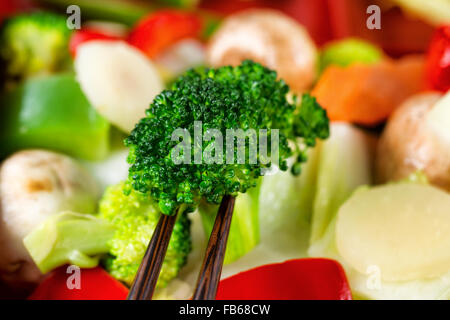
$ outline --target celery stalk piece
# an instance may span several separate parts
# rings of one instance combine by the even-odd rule
[[[52,76],[35,78],[27,81],[21,86],[1,97],[0,120],[0,157],[20,149],[31,148],[44,148],[62,152],[73,156],[90,160],[98,160],[103,158],[107,155],[109,147],[109,123],[96,112],[86,99],[73,75],[69,74],[61,74]]]
[[[340,206],[348,199],[355,189],[363,185],[369,185],[372,181],[372,141],[363,131],[345,123],[333,123],[330,128],[331,130],[330,138],[322,143],[318,165],[318,171],[316,192],[313,205],[313,211],[310,242],[312,244],[322,238],[331,222],[334,218]]]
[[[261,179],[257,186],[250,189],[245,193],[237,196],[232,219],[229,236],[227,244],[224,263],[228,264],[238,259],[250,251],[258,244],[260,239],[259,220],[259,199]],[[206,236],[209,237],[213,227],[219,206],[202,202],[199,207],[199,211],[205,232]]]
[[[42,273],[45,273],[65,264],[73,264],[83,268],[91,268],[98,265],[100,255],[109,252],[108,242],[113,236],[115,231],[114,227],[104,220],[95,217],[91,215],[68,212],[63,213],[53,216],[40,225],[24,238],[23,242],[30,255]]]
[[[288,258],[297,257],[304,248],[308,241],[313,202],[316,190],[317,166],[319,156],[322,142],[318,142],[315,148],[309,150],[307,155],[308,159],[306,163],[302,164],[300,176],[294,176],[289,172],[277,172],[276,174],[264,176],[260,196],[260,216],[261,242],[273,248],[293,255]]]

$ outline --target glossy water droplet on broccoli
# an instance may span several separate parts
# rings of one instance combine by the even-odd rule
[[[171,158],[171,151],[179,143],[171,139],[173,131],[179,128],[185,129],[194,137],[194,121],[201,121],[203,131],[211,128],[219,130],[225,138],[226,129],[255,129],[259,138],[259,129],[267,129],[269,141],[273,129],[279,129],[279,166],[283,171],[288,169],[286,159],[296,154],[296,162],[306,162],[306,148],[314,145],[316,138],[325,139],[328,135],[328,119],[325,112],[311,96],[304,95],[299,109],[295,96],[292,103],[286,98],[290,88],[281,80],[277,80],[277,73],[251,61],[244,61],[240,66],[234,67],[225,66],[217,69],[201,68],[190,70],[178,79],[169,90],[165,90],[156,97],[147,112],[147,116],[140,121],[126,140],[126,144],[130,149],[129,162],[131,166],[129,172],[129,180],[133,189],[153,196],[163,214],[174,214],[177,208],[183,205],[196,205],[201,197],[211,204],[218,204],[225,194],[237,195],[255,186],[263,168],[272,165],[259,163],[226,164],[226,151],[223,155],[223,164],[207,164],[203,161],[199,164],[175,164]],[[294,150],[289,145],[289,141],[294,141],[299,137],[305,138],[303,143]],[[202,154],[212,142],[203,141]],[[234,145],[235,156],[239,152]],[[246,139],[246,150],[249,145]]]

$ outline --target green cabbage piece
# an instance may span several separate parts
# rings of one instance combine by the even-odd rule
[[[82,268],[91,268],[97,266],[101,255],[108,252],[109,248],[107,244],[113,236],[115,232],[115,227],[106,221],[91,215],[68,212],[64,212],[60,214],[52,216],[26,236],[23,241],[26,248],[34,261],[43,274],[65,264],[71,264],[76,265]]]

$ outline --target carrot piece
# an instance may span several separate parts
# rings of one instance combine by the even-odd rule
[[[356,63],[347,67],[331,66],[326,69],[316,85],[312,93],[326,110],[331,120],[336,121],[346,121],[368,126],[374,126],[386,120],[393,110],[410,96],[420,91],[424,85],[424,58],[420,56],[408,56],[395,61],[391,60],[384,60],[378,63],[369,65]]]

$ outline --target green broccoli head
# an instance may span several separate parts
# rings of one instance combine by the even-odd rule
[[[109,273],[118,279],[130,285],[133,281],[150,240],[158,222],[160,215],[157,205],[147,196],[131,189],[128,196],[123,193],[127,187],[125,182],[108,188],[100,202],[100,217],[110,222],[116,229],[114,236],[109,242],[110,254],[105,260],[105,266]],[[185,212],[178,216],[162,267],[157,286],[162,287],[177,275],[181,267],[186,263],[187,257],[191,249],[190,228],[190,221]]]
[[[191,138],[195,136],[195,124],[201,122],[203,132],[212,129],[219,130],[225,138],[227,129],[255,129],[259,141],[261,128],[267,130],[267,156],[270,157],[270,143],[273,130],[277,128],[279,136],[279,156],[278,163],[281,170],[288,170],[287,159],[295,154],[297,162],[294,173],[299,173],[299,164],[307,160],[305,154],[307,146],[313,146],[316,138],[327,138],[329,130],[326,113],[315,100],[306,95],[302,99],[302,106],[298,109],[296,96],[291,104],[287,99],[289,88],[283,80],[277,80],[277,73],[251,61],[244,61],[240,66],[234,67],[227,66],[216,69],[200,68],[188,71],[173,84],[170,90],[166,90],[156,96],[146,115],[137,125],[125,142],[130,149],[128,160],[130,164],[129,177],[132,187],[142,193],[148,193],[156,200],[162,213],[173,214],[177,208],[184,204],[195,205],[202,197],[209,203],[218,204],[225,194],[237,195],[256,185],[256,180],[262,173],[262,168],[271,166],[270,161],[263,164],[259,152],[257,164],[246,161],[242,164],[235,162],[227,164],[226,151],[221,156],[221,163],[208,163],[204,160],[206,151],[210,150],[215,140],[203,141],[200,150],[195,138],[190,140],[193,157],[200,155],[201,161],[177,164],[172,158],[172,150],[180,142],[172,140],[172,134],[178,127],[188,131]],[[306,142],[292,151],[288,141],[294,141],[299,137],[304,137]],[[249,139],[245,138],[245,144],[246,156],[248,160]],[[239,148],[235,143],[234,159],[237,159]]]
[[[72,31],[67,27],[65,17],[47,12],[37,12],[29,14],[23,14],[12,17],[6,20],[3,24],[0,31],[0,57],[2,61],[6,66],[6,78],[21,79],[34,75],[62,70],[70,58],[68,47],[68,42]]]

